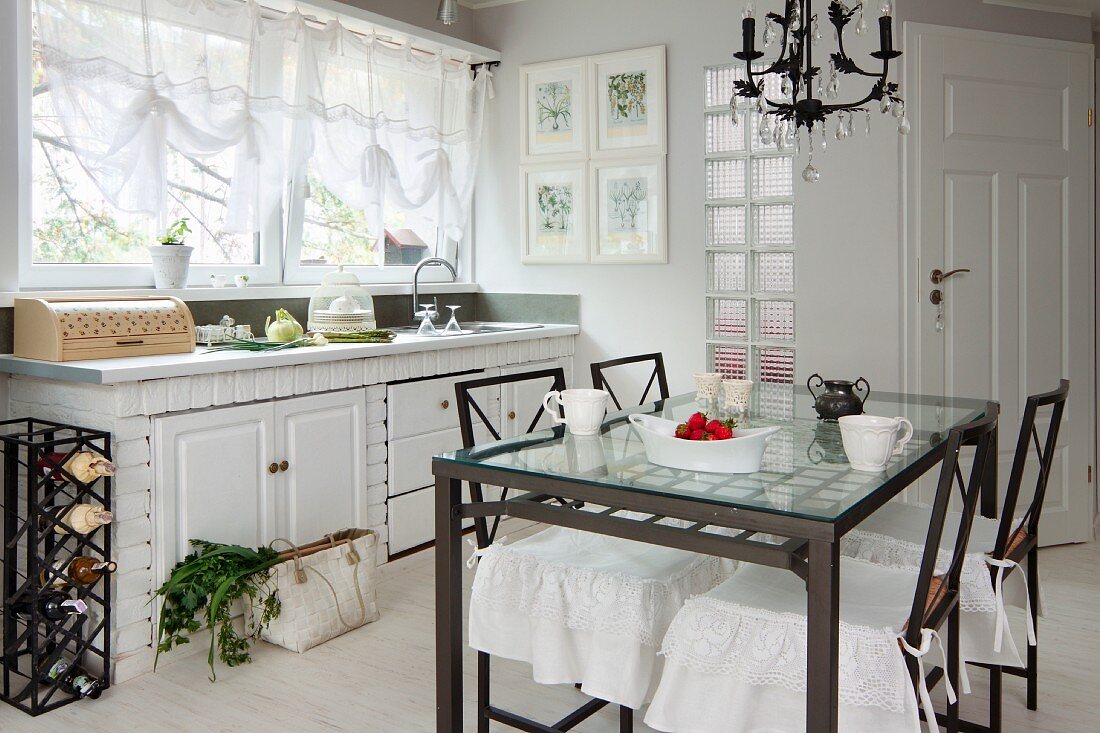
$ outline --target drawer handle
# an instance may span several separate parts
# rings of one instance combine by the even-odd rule
[[[288,461],[284,460],[279,463],[278,467],[280,471],[285,472],[289,469],[289,465]]]
[[[516,419],[516,415],[515,411],[509,411],[507,415],[508,419],[510,420],[514,420]]]
[[[279,467],[278,463],[272,462],[268,467],[268,473],[273,474],[278,473]]]
[[[123,346],[136,345],[140,345],[145,342],[141,339],[136,339],[134,340],[122,340],[116,341],[116,345]]]
[[[450,405],[449,400],[443,400],[441,403],[441,408],[445,410],[448,409]]]

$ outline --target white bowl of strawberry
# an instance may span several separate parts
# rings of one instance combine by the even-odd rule
[[[753,473],[761,469],[767,438],[781,430],[779,426],[753,429],[740,429],[731,421],[711,420],[701,413],[695,413],[686,421],[681,423],[652,415],[633,414],[628,417],[641,437],[650,463],[667,467],[695,471],[719,473]]]

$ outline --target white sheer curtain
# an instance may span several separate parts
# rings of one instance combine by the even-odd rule
[[[472,77],[466,59],[450,58],[352,32],[336,20],[320,25],[297,12],[277,13],[250,0],[37,0],[42,62],[66,141],[106,199],[123,210],[161,215],[166,209],[168,147],[196,159],[230,151],[236,159],[230,187],[228,231],[258,232],[260,222],[282,207],[288,182],[308,165],[323,184],[351,206],[365,211],[374,235],[381,235],[383,210],[387,204],[413,212],[440,227],[449,239],[461,239],[468,218],[490,75],[483,71]]]

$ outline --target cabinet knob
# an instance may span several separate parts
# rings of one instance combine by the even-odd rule
[[[510,411],[506,414],[509,420],[514,420],[516,419],[516,415],[515,411]]]
[[[284,460],[279,463],[279,470],[284,472],[289,469],[289,461]]]
[[[443,400],[441,403],[441,408],[445,410],[449,408],[450,405],[449,400]]]
[[[278,472],[279,468],[277,463],[272,462],[268,467],[268,473],[274,474]]]

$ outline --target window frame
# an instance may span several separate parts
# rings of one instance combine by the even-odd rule
[[[7,47],[14,56],[14,64],[0,64],[0,97],[16,100],[7,111],[0,107],[0,163],[4,160],[3,148],[12,149],[15,165],[0,167],[0,212],[0,225],[15,235],[9,246],[0,243],[0,292],[52,288],[64,289],[153,288],[153,276],[150,264],[58,264],[34,263],[32,160],[33,122],[31,79],[32,39],[32,0],[16,0],[0,10],[0,49]],[[304,188],[291,186],[285,209],[262,224],[259,234],[259,263],[231,265],[191,264],[187,288],[209,286],[210,275],[248,275],[251,286],[285,286],[318,284],[331,267],[301,267],[296,259],[301,248],[301,215],[295,222],[294,211],[302,211]],[[300,7],[319,11],[318,16],[339,16],[346,26],[362,32],[381,32],[411,39],[431,51],[468,54],[472,63],[500,60],[499,52],[446,35],[422,29],[356,7],[326,0],[312,0]],[[371,267],[359,266],[347,268],[365,284],[405,284],[411,279],[412,264]],[[468,222],[462,239],[447,246],[458,275],[454,282],[473,285],[472,223]],[[427,268],[420,279],[428,284],[452,281],[444,268]],[[284,9],[280,0],[270,0],[272,8]]]

